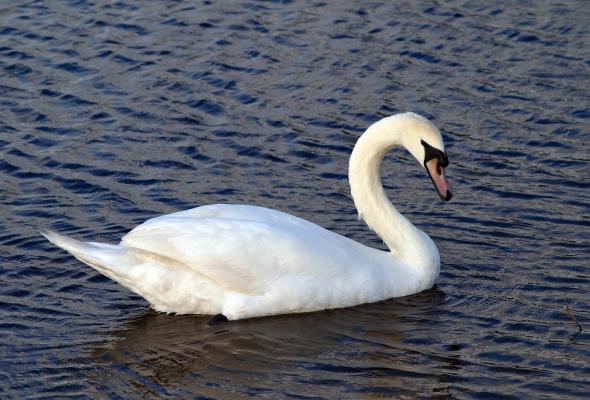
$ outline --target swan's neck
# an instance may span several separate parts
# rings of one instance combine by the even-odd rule
[[[351,156],[349,168],[349,178],[352,196],[359,215],[382,239],[393,254],[414,264],[416,258],[422,258],[425,253],[430,253],[433,244],[427,243],[430,239],[420,231],[393,206],[386,196],[380,180],[380,166],[386,152],[394,147],[404,147],[404,121],[395,117],[388,117],[370,126],[357,142]]]

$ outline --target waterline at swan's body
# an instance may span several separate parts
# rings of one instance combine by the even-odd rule
[[[415,227],[396,210],[386,198],[379,180],[379,166],[386,151],[395,146],[406,147],[427,169],[441,197],[448,199],[452,195],[444,174],[446,156],[439,131],[429,122],[416,114],[406,113],[384,119],[372,125],[358,141],[351,157],[349,173],[352,195],[360,215],[382,238],[391,252],[373,249],[299,218],[279,211],[247,205],[211,205],[162,216],[146,221],[124,237],[119,245],[80,242],[51,232],[43,232],[50,241],[72,253],[75,257],[145,298],[159,311],[180,313],[223,314],[229,320],[285,313],[305,312],[349,306],[412,294],[432,287],[439,273],[440,263],[438,251],[430,238]]]

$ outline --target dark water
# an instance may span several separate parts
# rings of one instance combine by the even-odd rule
[[[197,398],[498,398],[587,398],[590,388],[590,149],[590,8],[585,1],[323,2],[145,2],[34,1],[0,5],[0,283],[0,397]],[[354,308],[206,326],[206,317],[161,315],[147,310],[147,303],[46,242],[36,231],[45,227],[83,239],[113,242],[138,223],[156,215],[211,203],[251,203],[287,211],[372,246],[383,245],[356,217],[346,179],[348,155],[358,135],[376,118],[411,109],[432,118],[444,133],[451,162],[448,172],[456,194],[448,205],[439,201],[423,171],[405,153],[392,153],[386,160],[383,179],[393,200],[406,215],[437,242],[444,262],[438,287],[418,295]]]

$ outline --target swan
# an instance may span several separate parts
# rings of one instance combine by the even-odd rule
[[[417,114],[409,112],[384,118],[371,125],[358,139],[350,157],[349,180],[353,200],[360,218],[381,237],[389,252],[371,248],[300,218],[275,210],[249,205],[208,205],[153,218],[136,227],[123,237],[118,245],[78,241],[47,230],[41,232],[49,241],[67,251],[76,258],[146,299],[155,310],[168,313],[213,315],[213,321],[234,320],[280,314],[308,312],[351,306],[409,295],[431,288],[439,275],[440,265],[439,251],[430,237],[418,229],[389,203],[381,184],[379,168],[385,153],[393,147],[404,147],[425,168],[440,197],[447,202],[453,193],[445,175],[448,160],[440,132],[432,122]]]

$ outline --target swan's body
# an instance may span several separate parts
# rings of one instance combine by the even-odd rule
[[[438,251],[432,240],[395,210],[385,196],[379,177],[379,166],[386,151],[396,145],[406,147],[417,158],[426,160],[431,151],[437,157],[444,153],[441,136],[436,127],[419,115],[408,113],[386,118],[372,125],[358,141],[351,157],[349,176],[353,198],[361,217],[383,238],[391,252],[373,249],[289,214],[265,208],[243,205],[211,205],[153,218],[138,226],[125,236],[119,245],[80,242],[51,232],[43,232],[49,240],[100,272],[147,299],[157,311],[185,314],[221,314],[231,320],[277,314],[303,312],[351,306],[415,293],[432,287],[439,273],[440,263]],[[443,172],[439,177],[432,177],[442,197],[451,197]],[[422,142],[422,150],[414,144]]]

